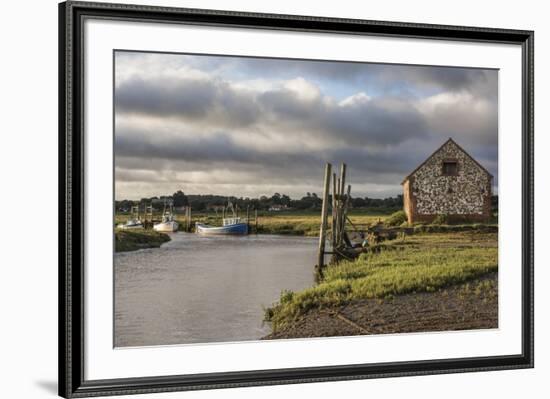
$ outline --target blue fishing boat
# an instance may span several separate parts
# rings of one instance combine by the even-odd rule
[[[204,235],[244,235],[248,234],[248,224],[246,221],[242,221],[240,217],[235,217],[231,218],[223,218],[223,226],[211,226],[196,222],[196,233]]]

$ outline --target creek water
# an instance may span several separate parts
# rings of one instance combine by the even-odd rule
[[[315,238],[265,235],[207,237],[189,233],[171,233],[172,240],[159,248],[114,254],[115,280],[115,346],[120,347],[256,340],[271,332],[269,324],[263,322],[263,308],[278,300],[282,290],[298,290],[311,286],[314,282],[314,267],[318,242]]]

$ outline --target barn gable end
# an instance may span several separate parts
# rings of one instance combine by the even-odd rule
[[[491,214],[492,175],[453,140],[449,139],[427,159],[403,180],[404,200],[404,209],[407,214],[409,223],[422,222],[431,222],[439,215],[446,215],[450,221],[489,221]]]

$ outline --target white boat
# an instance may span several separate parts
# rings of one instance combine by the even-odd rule
[[[131,212],[132,216],[126,223],[122,223],[118,225],[117,224],[117,228],[122,229],[140,229],[144,228],[144,226],[139,214],[139,206],[132,206]]]
[[[138,219],[131,219],[126,222],[127,223],[122,223],[117,226],[117,228],[122,229],[141,229],[144,227],[142,221]]]
[[[167,212],[165,204],[165,209],[162,217],[162,221],[159,223],[154,225],[153,228],[155,231],[164,232],[174,232],[178,230],[179,224],[175,220],[173,214],[173,208],[171,203]]]
[[[163,218],[162,222],[154,225],[153,227],[155,231],[164,232],[174,232],[178,230],[179,224],[174,219],[173,221],[173,217],[167,218],[163,217]]]

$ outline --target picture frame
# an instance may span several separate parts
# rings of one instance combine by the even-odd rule
[[[162,392],[344,380],[514,369],[534,367],[534,179],[534,32],[506,29],[420,24],[410,23],[240,12],[68,1],[59,4],[59,340],[59,395],[66,398]],[[423,39],[440,41],[511,45],[521,47],[521,133],[521,188],[521,277],[521,353],[487,356],[373,363],[231,371],[101,379],[87,379],[86,374],[85,256],[86,220],[85,185],[87,135],[85,130],[84,39],[84,22],[89,18],[106,21],[129,21],[135,23],[148,23],[179,24],[255,30],[287,31],[296,33],[348,35],[405,39]]]

